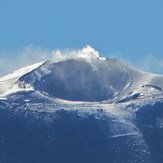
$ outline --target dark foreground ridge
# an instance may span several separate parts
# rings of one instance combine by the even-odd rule
[[[158,119],[162,118],[163,112],[162,108],[163,104],[161,103],[154,106],[147,106],[141,109],[136,115],[136,119],[132,122],[130,120],[120,119],[118,117],[107,114],[102,110],[96,110],[93,114],[85,113],[81,114],[78,110],[74,111],[59,110],[54,113],[40,112],[33,111],[28,109],[15,111],[16,108],[8,109],[0,109],[0,162],[5,163],[37,163],[51,163],[55,162],[62,163],[100,163],[98,162],[107,163],[129,163],[133,162],[138,163],[162,163],[163,158],[162,154],[163,148],[163,129],[158,124]],[[130,127],[132,131],[127,131]]]

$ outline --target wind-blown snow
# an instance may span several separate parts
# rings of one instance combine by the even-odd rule
[[[4,97],[12,93],[24,90],[25,89],[23,89],[16,84],[17,80],[22,76],[25,74],[29,73],[29,72],[38,67],[42,64],[44,63],[42,62],[40,63],[38,63],[25,67],[13,72],[13,73],[7,75],[1,78],[0,79],[0,97]],[[30,86],[28,88],[32,89],[30,87]]]

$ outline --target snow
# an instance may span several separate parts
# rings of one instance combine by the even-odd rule
[[[38,63],[31,65],[25,67],[15,71],[10,74],[7,75],[1,78],[0,79],[0,84],[2,84],[13,79],[17,79],[23,75],[30,72],[31,71],[37,68],[45,62],[41,62],[39,63]]]
[[[39,63],[38,63],[25,67],[13,72],[14,73],[12,73],[1,78],[0,79],[0,98],[2,99],[9,95],[10,94],[16,93],[17,92],[21,91],[25,90],[23,91],[33,90],[33,88],[29,86],[30,87],[26,87],[28,88],[26,89],[19,87],[19,85],[15,82],[17,82],[19,78],[25,74],[26,74],[37,68],[45,62],[41,62]]]
[[[131,136],[140,135],[137,133],[128,133],[126,134],[120,134],[109,137],[112,138],[117,138],[122,137]]]

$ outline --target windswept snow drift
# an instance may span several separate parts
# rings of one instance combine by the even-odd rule
[[[26,67],[16,71],[0,79],[0,162],[8,163],[13,162],[17,163],[20,162],[27,163],[31,162],[45,163],[43,162],[51,163],[55,162],[70,163],[74,162],[83,163],[99,162],[106,163],[163,163],[163,119],[163,76],[140,71],[115,59],[109,59],[100,57],[98,52],[89,46],[81,50],[73,51],[72,54],[64,55],[59,51],[54,59]]]

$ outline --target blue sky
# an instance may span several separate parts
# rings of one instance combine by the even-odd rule
[[[6,73],[11,70],[5,70],[2,62],[3,58],[14,58],[15,60],[20,57],[21,49],[27,46],[32,45],[36,47],[35,51],[38,47],[44,51],[55,49],[80,48],[88,44],[92,46],[104,56],[114,56],[132,64],[138,65],[148,71],[163,74],[163,0],[83,0],[0,0],[0,58],[1,70]],[[150,65],[153,63],[157,65]]]

